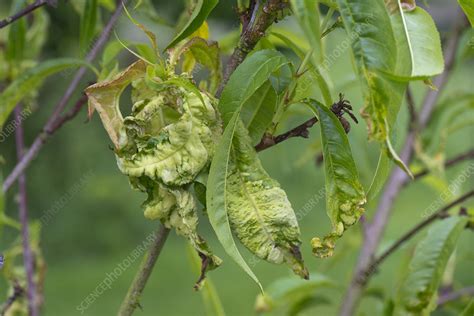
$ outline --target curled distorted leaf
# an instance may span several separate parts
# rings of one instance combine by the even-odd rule
[[[106,129],[115,146],[115,152],[119,169],[130,178],[132,186],[148,194],[148,198],[143,205],[145,217],[152,219],[158,219],[167,227],[175,229],[177,233],[187,238],[203,259],[203,273],[218,266],[221,260],[212,254],[206,243],[196,232],[198,220],[196,201],[190,190],[190,185],[200,172],[208,166],[214,152],[214,143],[221,133],[220,121],[214,106],[214,99],[198,90],[187,78],[171,74],[164,74],[140,60],[108,81],[96,84],[85,89],[91,104],[97,110]],[[119,106],[120,96],[128,85],[132,86],[131,99],[133,103],[131,114],[123,118]],[[157,71],[163,76],[156,76]]]
[[[151,220],[160,219],[166,228],[175,228],[176,233],[185,237],[189,240],[192,246],[201,254],[210,259],[207,268],[212,270],[221,264],[221,259],[213,255],[204,239],[197,234],[198,217],[197,214],[197,206],[195,198],[188,190],[170,188],[158,183],[154,183],[145,177],[143,178],[131,178],[131,183],[138,189],[145,188],[148,194],[148,199],[143,203],[144,213],[145,217]]]
[[[308,272],[304,266],[302,257],[299,248],[301,242],[299,237],[300,233],[295,214],[285,193],[280,187],[277,181],[272,179],[263,168],[252,145],[249,135],[242,122],[238,121],[231,151],[231,158],[227,180],[227,186],[228,214],[231,227],[241,242],[255,255],[270,262],[279,264],[284,262],[290,265],[294,272],[304,278],[308,278]]]
[[[416,248],[409,267],[408,273],[398,292],[397,304],[394,315],[429,315],[432,310],[436,307],[437,293],[444,272],[449,259],[455,248],[460,235],[467,223],[467,219],[459,216],[452,216],[447,219],[436,222],[429,230],[424,239],[420,241]]]
[[[196,62],[209,69],[209,82],[207,90],[211,93],[215,93],[222,78],[221,61],[220,62],[219,48],[217,42],[210,42],[198,37],[194,37],[178,49],[180,50],[174,54],[184,54],[183,63],[183,71],[190,73],[195,69]]]
[[[332,224],[332,232],[322,239],[316,237],[311,240],[311,244],[315,255],[319,257],[327,257],[332,256],[336,240],[340,238],[345,230],[356,223],[364,211],[364,205],[366,201],[365,193],[361,184],[360,184],[357,170],[346,134],[339,120],[330,109],[315,101],[311,101],[311,105],[315,107],[319,118],[323,151],[326,181],[326,202],[327,212]]]

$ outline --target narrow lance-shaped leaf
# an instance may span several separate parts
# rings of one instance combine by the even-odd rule
[[[229,255],[259,286],[262,289],[261,285],[257,278],[245,261],[239,251],[233,238],[228,215],[227,184],[230,160],[232,142],[237,124],[240,120],[240,112],[244,103],[265,83],[273,72],[287,63],[286,57],[275,51],[263,50],[256,53],[250,56],[235,70],[223,91],[219,104],[219,108],[225,129],[222,138],[217,147],[210,168],[206,194],[207,210],[210,222],[221,244]]]
[[[328,105],[332,104],[332,100],[329,82],[329,78],[325,70],[321,67],[324,57],[324,50],[321,39],[321,34],[319,16],[318,1],[312,0],[291,0],[291,6],[300,26],[303,30],[310,44],[313,51],[312,58],[313,70],[316,74],[315,78],[322,93],[324,100],[324,102]]]
[[[97,16],[98,4],[98,0],[86,0],[84,4],[84,11],[81,18],[80,25],[80,47],[81,51],[86,51],[88,46],[90,42],[93,38],[95,34],[97,22],[98,21]]]
[[[65,58],[50,60],[41,63],[35,67],[31,68],[26,71],[9,85],[0,95],[1,104],[0,105],[0,128],[4,124],[9,115],[16,105],[19,102],[30,92],[38,88],[46,77],[62,71],[68,68],[82,66],[87,66],[94,70],[94,67],[88,63],[79,59]]]
[[[467,221],[466,217],[452,216],[447,219],[436,222],[429,230],[423,240],[418,243],[411,261],[408,274],[398,292],[395,315],[429,315],[432,310],[436,307],[437,291],[448,261],[455,248],[460,235],[466,225]]]
[[[474,2],[471,0],[458,0],[458,2],[461,7],[469,20],[472,27],[474,27]]]
[[[362,185],[360,184],[357,170],[346,134],[339,120],[330,109],[316,101],[310,101],[311,106],[315,108],[320,125],[325,171],[326,201],[327,212],[332,224],[332,232],[322,239],[316,237],[312,239],[311,244],[315,255],[319,257],[328,257],[333,255],[336,240],[340,238],[345,230],[356,223],[364,211],[364,205],[366,202],[365,194]]]
[[[219,0],[198,0],[192,13],[187,23],[166,48],[169,49],[176,45],[176,44],[190,35],[200,27],[204,23],[208,16],[217,4]]]

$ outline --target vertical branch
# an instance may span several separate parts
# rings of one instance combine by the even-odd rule
[[[159,256],[170,231],[161,224],[157,232],[156,231],[154,242],[150,246],[148,252],[144,258],[132,283],[123,301],[118,314],[120,316],[128,316],[132,315],[135,309],[140,306],[139,299],[152,272],[155,264]]]
[[[3,184],[3,191],[6,192],[13,184],[29,165],[39,152],[48,139],[57,131],[59,121],[63,120],[61,114],[74,94],[86,72],[86,67],[81,67],[76,73],[62,97],[56,106],[40,134],[36,138],[25,154],[5,180]],[[117,0],[117,8],[110,18],[99,37],[86,57],[86,61],[92,62],[96,57],[107,42],[113,28],[121,14],[125,5],[129,0]]]
[[[34,316],[39,315],[38,306],[36,300],[36,286],[34,280],[34,258],[30,246],[30,237],[28,223],[26,176],[22,173],[19,177],[18,181],[19,189],[19,216],[21,224],[22,243],[23,253],[23,259],[26,272],[27,282],[27,294],[29,315]],[[16,148],[18,161],[22,158],[24,150],[24,137],[21,110],[22,112],[22,107],[19,103],[16,107],[14,112],[17,125],[15,132]]]
[[[348,316],[353,315],[367,282],[363,282],[363,275],[374,259],[374,255],[379,245],[388,222],[393,204],[404,184],[409,180],[405,172],[396,167],[391,173],[383,191],[372,222],[368,225],[367,234],[361,249],[358,260],[351,283],[344,297],[339,316]],[[403,161],[408,165],[412,160],[414,152],[414,145],[417,131],[421,131],[427,124],[430,118],[439,96],[439,91],[442,91],[447,81],[448,76],[454,65],[455,58],[460,36],[466,22],[464,16],[458,18],[459,23],[449,38],[445,51],[445,71],[434,79],[434,84],[439,90],[429,90],[425,96],[421,110],[418,116],[417,129],[411,129],[408,134],[400,156]]]

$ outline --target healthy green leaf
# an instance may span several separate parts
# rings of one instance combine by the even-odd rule
[[[266,290],[265,294],[259,294],[255,303],[256,312],[271,312],[281,308],[292,310],[298,305],[310,298],[313,298],[317,296],[317,290],[323,288],[332,288],[336,287],[336,283],[327,277],[319,273],[313,272],[315,273],[311,273],[311,280],[306,280],[296,279],[291,277],[281,278],[270,284]]]
[[[80,26],[80,35],[79,39],[80,45],[80,51],[86,51],[88,46],[90,42],[93,38],[95,34],[98,19],[97,18],[98,4],[98,0],[86,0],[84,4],[84,12],[81,17]]]
[[[461,7],[469,20],[472,27],[474,27],[474,4],[472,0],[458,0],[458,2]]]
[[[474,314],[474,299],[472,299],[468,304],[465,309],[464,309],[460,315],[461,316],[470,316]]]
[[[8,40],[6,50],[6,57],[7,61],[14,62],[18,64],[23,60],[25,52],[26,45],[26,41],[27,23],[26,19],[20,19],[12,24],[9,29],[8,36]],[[24,0],[15,0],[12,4],[11,13],[13,14],[17,12],[24,7],[28,2]]]
[[[207,18],[208,16],[217,4],[219,0],[198,0],[195,7],[193,12],[190,17],[187,23],[166,48],[166,49],[170,49],[182,40],[189,36],[201,26]]]
[[[259,143],[266,130],[270,125],[274,116],[277,104],[277,94],[270,81],[267,81],[255,92],[253,96],[244,103],[241,113],[241,117],[247,129],[252,140],[252,144],[255,145]]]
[[[45,78],[68,68],[82,66],[86,66],[94,70],[94,67],[88,63],[79,59],[65,58],[60,59],[48,60],[24,72],[5,89],[0,95],[0,99],[2,102],[0,105],[0,128],[4,124],[9,115],[16,105],[19,102],[29,93],[39,87]]]
[[[276,71],[288,63],[288,60],[280,53],[274,50],[261,50],[248,57],[233,73],[222,93],[218,107],[222,117],[225,128],[235,113],[240,112],[243,105],[268,79],[272,73]]]
[[[455,248],[459,237],[466,225],[467,221],[466,217],[452,216],[447,219],[436,222],[429,230],[423,240],[418,243],[409,268],[408,274],[398,292],[395,315],[429,315],[432,310],[436,307],[437,291],[439,286],[448,261]]]
[[[324,51],[321,39],[320,21],[319,16],[318,1],[310,0],[292,0],[291,3],[293,11],[311,46],[313,53],[312,59],[314,70],[317,74],[315,78],[323,95],[324,101],[328,106],[332,103],[331,91],[328,83],[329,79],[321,65],[324,59]]]
[[[319,121],[323,146],[323,153],[325,170],[326,192],[326,204],[327,212],[332,224],[332,232],[322,239],[316,237],[311,240],[314,255],[321,257],[327,257],[332,256],[336,240],[340,238],[345,230],[356,223],[364,211],[364,206],[366,202],[366,198],[362,185],[360,184],[357,170],[346,134],[339,120],[331,110],[316,101],[311,101],[311,106],[315,108]]]

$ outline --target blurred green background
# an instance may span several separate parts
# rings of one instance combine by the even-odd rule
[[[31,219],[38,219],[52,208],[58,211],[42,228],[41,245],[47,264],[44,315],[80,315],[77,307],[116,266],[125,259],[158,225],[143,218],[140,206],[146,195],[131,190],[127,179],[117,169],[110,142],[97,115],[87,124],[85,108],[76,118],[51,139],[28,170],[28,205]],[[327,297],[333,304],[318,306],[307,311],[306,315],[335,315],[356,260],[361,241],[360,226],[349,230],[337,247],[335,256],[330,259],[318,259],[312,256],[309,244],[311,237],[329,232],[330,224],[325,212],[325,201],[317,196],[324,184],[324,171],[315,162],[319,133],[317,124],[312,130],[310,139],[292,139],[260,154],[266,169],[285,189],[296,212],[304,215],[300,221],[303,242],[302,250],[310,271],[321,273],[338,282],[341,288],[316,292],[316,296]],[[171,233],[141,300],[142,310],[135,315],[205,315],[201,295],[192,289],[197,276],[191,266],[184,239]],[[252,315],[258,288],[225,254],[208,223],[202,219],[199,229],[225,263],[220,268],[210,273],[228,315]],[[403,190],[396,202],[383,244],[387,245],[410,227],[421,220],[423,211],[440,194],[434,187],[435,179],[427,177]],[[69,2],[61,1],[56,9],[47,8],[51,21],[47,43],[41,56],[42,60],[59,57],[83,57],[78,44],[79,18]],[[381,270],[370,284],[373,295],[364,298],[361,311],[365,315],[379,315],[383,306],[380,293],[390,297],[400,281],[414,246],[412,241],[382,265]],[[41,89],[34,113],[25,121],[27,144],[31,143],[42,127],[72,77],[72,72],[57,75],[47,80]],[[368,142],[365,123],[353,124],[349,137],[363,183],[368,188],[377,163],[378,145]],[[136,261],[85,311],[83,315],[111,315],[115,314],[137,269],[140,259]],[[342,91],[358,111],[362,105],[362,96],[352,68],[349,50],[345,50],[330,69],[336,94]],[[458,287],[474,284],[472,269],[474,261],[473,234],[465,231],[457,251],[454,284]],[[234,1],[221,1],[209,18],[212,39],[219,40],[238,28]],[[474,88],[473,75],[474,65],[472,59],[455,69],[441,100],[456,97]],[[456,20],[456,1],[430,1],[428,10],[433,16],[444,39]],[[252,262],[253,268],[265,287],[278,278],[291,275],[287,268],[253,260],[246,250],[241,250]],[[470,126],[450,136],[445,155],[451,157],[473,147],[474,126]],[[163,48],[176,32],[172,27],[154,23],[146,12],[136,10],[131,13],[156,33]],[[184,1],[153,1],[157,12],[165,20],[174,25],[184,5]],[[123,16],[115,30],[121,39],[146,42],[143,35]],[[5,176],[15,164],[14,136],[0,144],[0,153],[7,162],[0,169]],[[331,53],[346,37],[343,30],[337,30],[325,39],[326,49]],[[281,130],[298,124],[309,117],[309,113],[296,108]],[[7,194],[7,214],[17,219],[16,187]],[[403,142],[407,110],[402,107],[396,135],[398,146]],[[6,249],[17,233],[8,228],[0,241],[0,252]],[[413,83],[412,87],[418,106],[427,88],[422,83]],[[453,179],[467,167],[467,162],[448,170],[446,181]],[[276,26],[300,33],[292,18],[287,18]],[[10,1],[1,0],[0,17],[7,16]],[[135,57],[123,52],[120,57],[123,66],[130,64]],[[470,177],[459,191],[474,187],[474,178]],[[0,284],[0,303],[6,299],[4,280]],[[370,201],[368,215],[372,214],[377,201]],[[448,307],[436,315],[451,315]],[[312,199],[316,202],[309,210],[305,205]],[[6,29],[1,29],[0,40],[4,40]],[[83,86],[94,77],[90,74]]]

